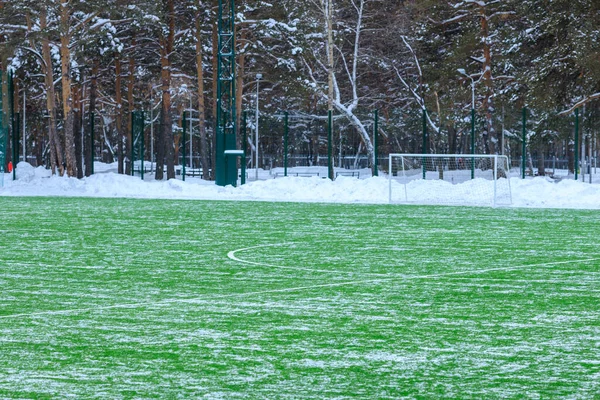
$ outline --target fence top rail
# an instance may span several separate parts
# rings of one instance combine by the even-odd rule
[[[472,157],[479,158],[509,158],[505,155],[500,155],[478,154],[429,154],[407,153],[390,153],[388,157],[417,157],[440,158],[474,158]]]

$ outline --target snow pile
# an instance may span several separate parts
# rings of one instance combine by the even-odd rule
[[[0,196],[64,196],[187,199],[283,201],[344,203],[388,203],[389,183],[386,177],[367,177],[363,170],[360,178],[340,176],[334,181],[315,176],[311,177],[274,177],[267,172],[261,170],[260,179],[239,187],[220,187],[211,182],[189,177],[184,182],[180,180],[156,181],[148,174],[144,182],[140,178],[116,174],[109,165],[99,170],[107,171],[79,180],[74,178],[51,176],[51,172],[41,167],[35,168],[25,162],[17,165],[17,180],[12,182],[12,174],[4,174],[4,187],[0,189]],[[600,185],[566,180],[558,182],[545,178],[522,179],[511,178],[513,207],[600,209]],[[481,186],[472,181],[456,185],[445,182],[417,180],[408,184],[411,202],[424,203],[438,195],[448,195],[459,200],[463,197],[475,196],[475,188]],[[393,181],[393,192],[400,200],[404,195],[404,187]],[[491,181],[484,182],[491,187]]]

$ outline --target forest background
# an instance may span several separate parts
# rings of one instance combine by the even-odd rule
[[[579,142],[584,155],[597,156],[600,139],[600,0],[477,0],[451,1],[427,0],[237,0],[236,4],[237,120],[240,128],[243,110],[253,110],[260,99],[261,131],[259,167],[267,164],[265,157],[282,156],[280,120],[284,110],[293,115],[295,152],[318,158],[326,138],[317,132],[331,109],[335,116],[335,155],[362,154],[373,160],[373,110],[380,111],[381,153],[397,152],[470,153],[471,109],[475,108],[476,153],[521,155],[523,108],[527,114],[526,134],[529,157],[543,175],[545,158],[553,157],[568,160],[569,170],[574,170],[574,110],[579,110],[581,121]],[[93,159],[118,163],[118,173],[131,173],[132,111],[145,110],[147,125],[145,157],[156,161],[156,179],[173,178],[181,156],[181,124],[184,111],[193,118],[192,167],[202,167],[203,179],[213,179],[209,172],[214,164],[217,57],[217,0],[15,0],[0,2],[0,70],[13,72],[13,107],[25,124],[27,162],[50,167],[54,173],[80,177],[91,174]],[[7,156],[11,151],[7,78],[2,81],[2,107]],[[423,114],[429,135],[423,143]],[[96,128],[92,137],[92,115]]]

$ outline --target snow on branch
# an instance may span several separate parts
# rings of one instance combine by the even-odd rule
[[[564,116],[570,114],[575,111],[575,109],[579,108],[595,99],[600,98],[600,92],[598,92],[587,97],[573,105],[572,107],[559,113],[558,115],[560,116]]]

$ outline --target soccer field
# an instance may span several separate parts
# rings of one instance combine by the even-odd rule
[[[600,212],[592,211],[234,202],[0,197],[0,398],[373,398],[594,398],[600,391]]]

